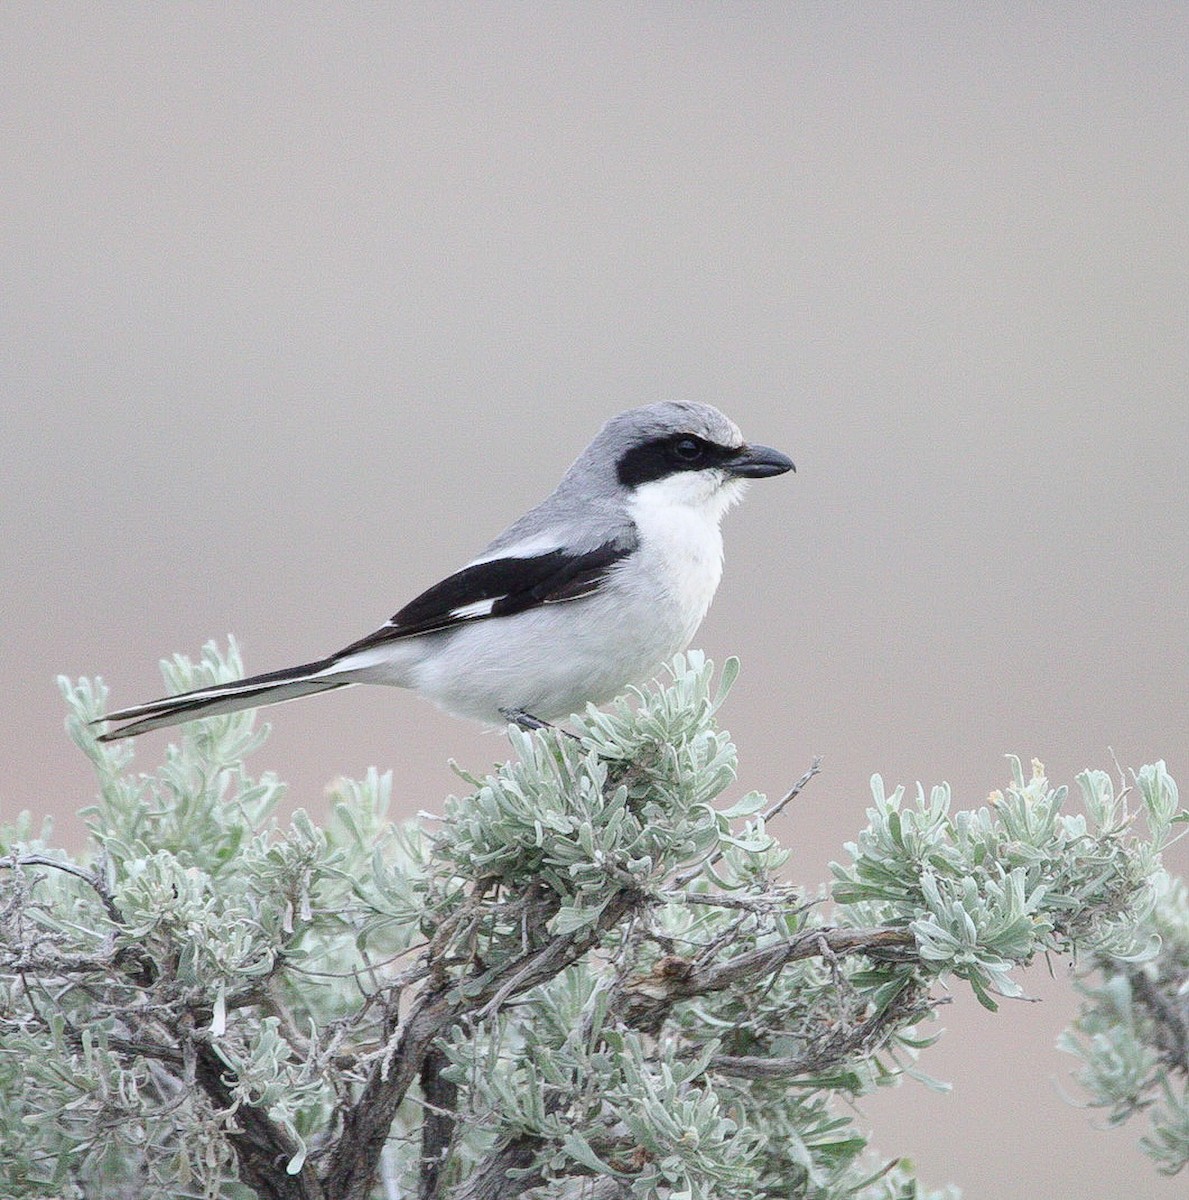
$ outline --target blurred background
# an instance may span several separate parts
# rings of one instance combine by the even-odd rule
[[[64,731],[55,674],[103,674],[117,706],[160,694],[157,658],[235,633],[253,672],[320,656],[369,631],[544,495],[609,414],[663,397],[710,401],[797,462],[798,474],[759,484],[726,523],[727,574],[698,642],[716,660],[738,653],[744,672],[722,717],[740,745],[740,790],[783,791],[819,753],[825,770],[778,822],[800,880],[815,886],[863,823],[873,771],[892,784],[948,780],[967,807],[1007,780],[1004,752],[1043,759],[1052,780],[1164,758],[1189,783],[1186,446],[1189,424],[1189,7],[1184,4],[295,5],[12,4],[0,9],[0,225],[4,648],[0,814],[53,812],[59,839],[77,848],[94,783]],[[930,1184],[955,1181],[969,1197],[1181,1197],[1184,1184],[1158,1178],[1125,1131],[1067,1103],[1072,1065],[1052,1044],[1074,1007],[1067,962],[1024,977],[1038,1004],[1008,1003],[992,1018],[962,989],[939,1017],[948,1033],[923,1065],[955,1086],[945,1097],[911,1084],[861,1103],[882,1152],[911,1155]],[[456,784],[448,759],[483,770],[507,745],[399,691],[356,689],[271,710],[274,735],[253,764],[292,781],[289,803],[322,814],[327,781],[375,765],[395,771],[402,812],[437,809]],[[160,760],[166,735],[137,743],[146,769]]]

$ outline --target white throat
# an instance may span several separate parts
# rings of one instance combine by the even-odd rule
[[[637,486],[628,507],[639,525],[650,521],[695,520],[717,527],[728,509],[741,499],[746,489],[746,480],[726,477],[719,471],[708,470],[695,472],[681,472]]]
[[[627,506],[640,538],[640,565],[651,574],[659,593],[676,609],[691,638],[707,610],[721,577],[723,548],[719,525],[727,509],[741,497],[746,485],[742,480],[726,479],[717,471],[679,473],[637,486]]]

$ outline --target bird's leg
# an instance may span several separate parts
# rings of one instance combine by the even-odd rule
[[[549,729],[557,730],[566,736],[576,740],[580,740],[576,735],[534,716],[526,711],[516,707],[501,707],[498,712],[506,721],[528,731],[537,731]]]
[[[551,724],[536,717],[524,710],[516,707],[501,707],[498,712],[506,721],[528,731],[536,731],[553,728]]]

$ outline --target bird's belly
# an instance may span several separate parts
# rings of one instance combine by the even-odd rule
[[[370,679],[414,688],[453,714],[496,724],[502,723],[501,709],[519,709],[545,720],[560,720],[592,703],[603,704],[634,684],[647,683],[666,660],[689,644],[708,608],[721,575],[722,545],[716,522],[656,506],[635,515],[642,543],[626,565],[610,574],[596,594],[528,610],[506,617],[478,620],[453,630],[410,641],[420,644],[397,671],[374,670]]]
[[[546,720],[560,720],[590,703],[601,704],[615,697],[630,685],[647,682],[665,660],[686,646],[697,626],[682,620],[662,595],[644,603],[625,604],[623,599],[603,594],[526,612],[504,620],[483,621],[449,633],[415,670],[411,685],[451,713],[495,724],[504,722],[499,710],[514,707]]]

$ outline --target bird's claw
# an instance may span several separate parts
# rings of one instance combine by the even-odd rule
[[[527,731],[556,730],[566,736],[576,740],[580,740],[576,735],[570,732],[541,719],[522,709],[515,707],[501,707],[498,712],[507,722]]]
[[[551,724],[540,719],[522,709],[514,707],[501,707],[498,712],[508,722],[528,731],[536,731],[553,728]]]

